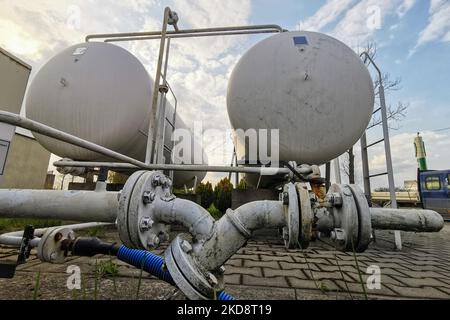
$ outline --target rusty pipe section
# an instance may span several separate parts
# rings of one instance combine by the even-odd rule
[[[71,191],[49,190],[38,190],[6,189],[0,191],[0,217],[11,218],[26,218],[53,219],[86,222],[96,221],[99,222],[115,222],[118,212],[118,192]]]
[[[373,229],[396,230],[415,232],[439,232],[444,226],[444,221],[441,215],[434,211],[421,209],[402,209],[380,208],[370,208],[371,221]]]
[[[214,232],[210,239],[202,243],[194,244],[194,251],[197,261],[207,270],[215,270],[221,266],[244,245],[251,236],[254,230],[265,228],[274,228],[286,226],[286,222],[283,205],[281,201],[256,201],[244,205],[234,210],[229,209],[225,215],[215,223]]]

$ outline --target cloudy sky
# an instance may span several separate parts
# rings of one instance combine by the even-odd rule
[[[324,32],[343,41],[358,52],[369,42],[376,42],[378,47],[377,62],[393,79],[402,78],[401,89],[387,94],[388,103],[394,105],[399,101],[409,105],[406,118],[390,133],[397,185],[402,186],[403,180],[415,178],[416,168],[412,141],[418,130],[422,133],[427,147],[429,167],[433,169],[450,169],[450,131],[445,129],[450,127],[450,0],[322,0],[318,1],[288,0],[277,1],[273,0],[125,0],[121,1],[99,0],[0,0],[0,46],[33,65],[33,73],[54,54],[68,46],[84,41],[85,34],[97,33],[159,30],[161,23],[163,8],[168,5],[180,14],[180,28],[276,23],[289,30],[308,30]],[[208,126],[226,130],[229,126],[225,103],[225,97],[228,79],[233,67],[245,50],[264,37],[260,35],[217,38],[179,39],[173,42],[169,72],[169,80],[180,102],[180,112],[188,124],[195,120],[203,120],[205,130]],[[153,76],[158,45],[154,42],[134,42],[120,44],[136,55]],[[216,151],[223,148],[223,142],[208,141],[206,149],[211,164],[227,164],[231,157],[231,148],[228,144],[224,153]],[[384,156],[380,145],[369,154],[373,173],[384,171]],[[381,133],[380,127],[369,131],[369,142],[378,138]],[[386,185],[385,177],[373,181],[374,186]],[[216,180],[218,175],[209,175],[210,179]],[[359,168],[356,179],[362,179]],[[356,145],[358,163],[359,149]]]

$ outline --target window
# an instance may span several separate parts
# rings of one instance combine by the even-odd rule
[[[441,188],[441,184],[439,176],[427,176],[425,180],[425,186],[427,190],[440,190]]]

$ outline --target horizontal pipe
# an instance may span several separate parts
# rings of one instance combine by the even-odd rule
[[[109,149],[59,130],[53,128],[38,122],[16,114],[4,111],[0,111],[0,122],[9,124],[30,130],[31,131],[65,142],[69,143],[74,145],[109,157],[121,161],[127,162],[135,165],[141,168],[145,168],[146,167],[145,163],[119,153]]]
[[[18,231],[6,233],[0,235],[0,244],[4,245],[8,245],[17,247],[21,246],[23,234],[23,229],[22,231]],[[96,227],[103,226],[111,225],[113,223],[107,223],[87,222],[89,223],[74,224],[58,226],[55,227],[62,227],[69,228],[74,231]],[[29,243],[30,247],[37,247],[39,243],[41,237],[48,229],[54,227],[48,227],[46,228],[40,228],[34,230],[34,237]]]
[[[151,164],[145,165],[145,169],[152,170],[163,170],[186,171],[198,171],[221,172],[228,172],[251,173],[264,175],[287,174],[291,172],[289,168],[267,167],[244,167],[220,166],[198,165],[174,164]],[[113,169],[138,169],[141,167],[126,163],[100,162],[69,161],[60,160],[53,163],[54,166],[59,167],[101,167]],[[313,170],[307,167],[297,168],[297,172],[301,174],[309,174]]]
[[[54,219],[74,221],[85,221],[89,222],[93,221],[104,222],[115,222],[118,212],[118,192],[71,191],[49,190],[26,190],[2,189],[0,192],[0,217],[11,218],[25,218]]]
[[[284,32],[286,30],[279,26],[272,24],[266,25],[243,26],[227,27],[206,28],[196,29],[188,29],[173,31],[168,31],[165,33],[169,36],[179,34],[188,34],[205,33],[216,32],[239,31],[253,30],[268,29],[274,29],[280,32]],[[163,31],[151,31],[149,32],[140,32],[118,33],[113,33],[95,34],[87,35],[85,39],[86,43],[92,39],[111,38],[133,37],[154,36],[161,36]]]
[[[166,38],[174,39],[181,38],[192,38],[203,37],[218,36],[241,35],[258,34],[275,33],[279,33],[279,30],[275,30],[265,29],[266,30],[244,31],[220,32],[185,34],[172,35]],[[104,40],[104,42],[118,42],[129,41],[152,40],[159,40],[162,36],[143,36],[141,37],[133,37],[113,38],[109,38]]]
[[[439,232],[444,226],[444,221],[441,215],[436,212],[431,210],[415,209],[403,209],[381,208],[370,208],[372,228],[375,229],[394,230],[398,230],[414,232]]]

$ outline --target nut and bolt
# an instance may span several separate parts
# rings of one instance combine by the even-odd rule
[[[152,182],[153,187],[156,187],[161,185],[161,176],[157,175],[153,177]]]
[[[213,286],[219,285],[217,284],[219,283],[217,278],[212,273],[208,273],[207,276],[207,281]]]
[[[57,253],[56,252],[52,252],[50,255],[50,259],[51,261],[55,261],[57,258]]]
[[[337,207],[341,207],[343,204],[343,200],[340,194],[338,193],[332,193],[329,197],[329,202],[330,202],[332,206]]]
[[[142,199],[144,203],[144,204],[148,204],[154,201],[155,199],[155,195],[156,197],[155,193],[149,191],[145,191],[143,194]]]
[[[148,247],[151,248],[157,247],[160,243],[160,240],[158,236],[154,234],[152,234],[149,238],[147,244]]]
[[[140,223],[140,229],[142,232],[147,231],[151,229],[153,225],[153,220],[149,217],[142,217]]]
[[[345,232],[343,229],[339,229],[337,228],[330,232],[330,239],[334,242],[345,242]]]
[[[184,241],[181,241],[180,245],[182,249],[185,253],[187,253],[191,252],[193,248],[192,249],[192,245],[186,240],[182,240]]]
[[[288,192],[283,192],[282,197],[283,206],[284,205],[289,205],[289,196]]]

